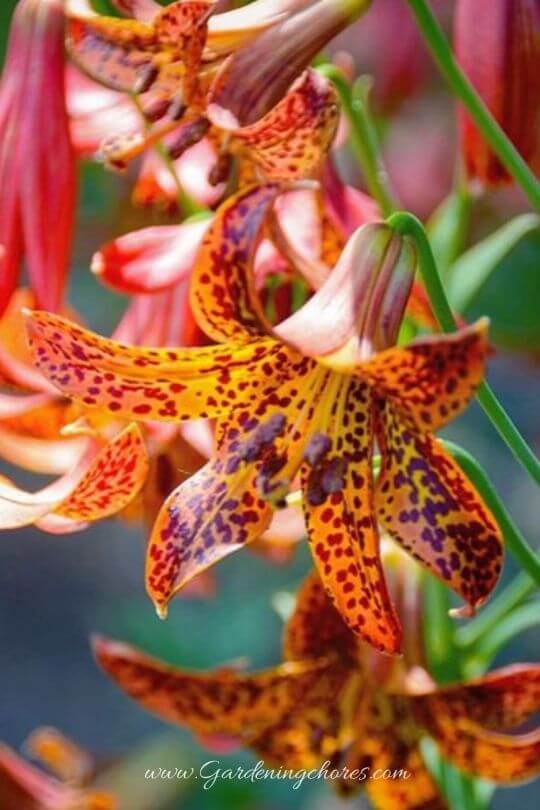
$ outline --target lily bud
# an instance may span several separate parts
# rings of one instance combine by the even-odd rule
[[[455,51],[459,63],[493,115],[525,160],[530,161],[539,145],[538,119],[540,108],[540,5],[537,0],[459,0],[455,20]],[[462,152],[469,177],[490,187],[512,180],[506,170],[464,109],[459,107],[459,123]]]
[[[25,257],[29,277],[39,307],[54,310],[60,306],[69,262],[76,191],[75,158],[69,134],[69,125],[65,102],[64,13],[62,0],[21,0],[14,13],[7,58],[0,88],[0,312],[5,308],[16,285],[21,261]]]
[[[275,328],[275,332],[284,340],[300,350],[303,354],[316,358],[320,363],[342,372],[349,372],[374,354],[395,344],[415,274],[417,258],[413,243],[407,238],[396,233],[384,222],[364,224],[351,236],[338,262],[325,283],[299,311]]]

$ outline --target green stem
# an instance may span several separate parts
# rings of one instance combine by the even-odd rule
[[[457,325],[451,309],[439,274],[428,238],[421,222],[413,215],[407,212],[398,212],[388,217],[388,224],[400,233],[408,235],[414,240],[419,254],[419,267],[433,311],[443,332],[451,333],[456,331]],[[515,457],[536,483],[540,485],[540,462],[528,445],[515,425],[498,400],[487,382],[483,381],[478,388],[476,398],[486,414]]]
[[[520,154],[490,113],[488,109],[455,60],[452,50],[434,15],[425,0],[407,0],[408,4],[440,70],[449,86],[465,107],[486,140],[513,177],[521,187],[536,210],[540,210],[540,184]]]
[[[353,151],[363,174],[369,192],[378,203],[383,215],[387,216],[396,209],[390,189],[389,179],[380,157],[377,133],[369,112],[367,95],[369,91],[368,84],[365,77],[359,79],[352,88],[341,70],[332,64],[323,64],[316,69],[333,83],[341,100],[342,106],[350,125],[350,140]]]
[[[493,514],[503,533],[507,548],[521,568],[528,573],[535,582],[540,586],[540,557],[529,546],[505,508],[491,482],[479,463],[467,451],[451,442],[445,441],[443,446],[447,447],[466,475],[474,485]]]
[[[524,600],[534,592],[537,586],[534,580],[528,574],[521,572],[474,618],[456,630],[456,641],[459,647],[472,648],[485,636],[489,635],[510,612],[520,606]]]

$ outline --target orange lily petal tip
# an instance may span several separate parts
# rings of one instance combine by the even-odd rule
[[[166,620],[168,616],[168,605],[166,604],[155,602],[154,604],[155,610],[157,615],[160,620]]]

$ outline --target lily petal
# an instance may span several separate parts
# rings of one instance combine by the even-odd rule
[[[254,674],[243,674],[231,668],[222,668],[206,674],[174,668],[146,655],[129,645],[98,637],[93,646],[98,662],[119,687],[143,707],[166,721],[186,727],[198,734],[207,735],[222,734],[249,740],[288,713],[301,700],[307,689],[317,682],[328,666],[325,662],[299,662],[289,663]]]
[[[326,670],[317,681],[307,689],[299,703],[279,721],[251,743],[252,749],[263,757],[264,761],[271,766],[286,766],[295,770],[315,768],[327,760],[332,760],[340,750],[341,736],[342,700],[345,694],[349,673],[345,667],[333,665]]]
[[[250,158],[258,165],[269,180],[290,180],[308,176],[317,168],[328,151],[334,138],[339,118],[337,95],[333,84],[312,69],[308,69],[295,81],[286,95],[263,117],[248,126],[242,126],[240,121],[227,109],[213,99],[219,97],[217,86],[211,91],[207,113],[211,121],[219,127],[232,132],[236,140],[242,143],[249,151]]]
[[[302,660],[337,655],[343,665],[348,661],[353,664],[358,646],[357,641],[332,603],[324,588],[319,574],[314,570],[302,584],[297,595],[295,608],[286,625],[283,643],[284,659],[289,660]]]
[[[255,341],[230,351],[227,347],[217,346],[188,349],[157,349],[128,346],[96,335],[63,319],[40,311],[28,314],[28,333],[37,366],[50,381],[66,394],[83,402],[86,406],[104,409],[120,417],[142,420],[171,421],[221,416],[229,412],[235,387],[241,386],[240,390],[255,393],[260,381],[254,372],[265,367],[265,363],[287,357],[286,349],[270,339]]]
[[[104,245],[92,258],[92,271],[104,282],[120,292],[131,294],[150,293],[158,292],[187,278],[190,273],[203,237],[209,225],[209,219],[202,219],[176,226],[158,226],[146,228],[123,235]]]
[[[276,183],[247,188],[229,199],[220,207],[205,236],[192,276],[191,303],[197,322],[213,340],[243,342],[248,339],[271,331],[255,288],[253,265],[256,249],[260,241],[266,216],[283,188]]]
[[[131,425],[122,432],[100,451],[96,453],[96,442],[90,440],[87,444],[87,449],[75,468],[52,484],[34,494],[23,491],[9,482],[0,483],[0,528],[16,528],[32,524],[50,513],[77,523],[81,521],[89,522],[105,518],[121,510],[138,492],[147,473],[148,463],[141,434],[137,426]]]
[[[482,604],[494,588],[501,571],[503,552],[501,533],[493,516],[455,461],[431,435],[417,432],[387,403],[379,409],[377,434],[382,456],[382,470],[376,486],[375,504],[379,521],[401,545],[474,608]]]
[[[456,720],[467,718],[487,728],[503,730],[522,724],[540,710],[540,665],[517,664],[499,669],[467,682],[446,687],[435,687],[425,692],[429,706],[444,705],[444,713]],[[417,701],[421,704],[426,703],[420,694]]]
[[[17,808],[17,810],[39,810],[43,808],[57,808],[61,810],[117,810],[117,801],[111,794],[79,789],[58,781],[24,760],[7,746],[0,744],[0,794],[6,808]]]
[[[535,777],[540,771],[540,728],[525,734],[502,734],[486,729],[482,724],[460,713],[455,716],[452,712],[455,701],[446,702],[446,690],[442,689],[440,695],[421,696],[413,698],[413,706],[419,721],[436,742],[444,757],[465,772],[500,783],[510,783]]]
[[[392,348],[378,354],[361,366],[361,374],[368,379],[381,395],[388,397],[403,419],[419,429],[432,431],[436,430],[458,415],[468,404],[484,375],[486,359],[490,352],[487,336],[488,319],[481,319],[475,324],[451,335],[440,335],[424,338],[402,348]]]
[[[335,474],[327,493],[324,489],[324,468],[319,472],[305,463],[302,472],[303,501],[309,539],[315,562],[322,581],[336,608],[350,628],[379,650],[392,654],[401,650],[401,629],[388,592],[380,559],[379,536],[374,517],[371,465],[373,436],[371,419],[371,395],[367,385],[357,380],[351,382],[345,381],[335,399],[335,425],[329,457],[346,459],[344,472]]]
[[[270,523],[272,512],[267,502],[261,499],[254,482],[255,471],[248,469],[227,473],[227,461],[221,457],[210,462],[184,482],[164,503],[154,526],[148,549],[146,574],[147,590],[161,616],[166,615],[166,604],[185,584],[207,568],[260,536]]]
[[[447,805],[426,766],[419,745],[421,730],[416,724],[406,703],[401,697],[390,696],[382,692],[376,692],[368,701],[360,715],[356,728],[356,741],[345,755],[340,764],[351,771],[368,767],[371,774],[402,769],[410,774],[409,778],[366,779],[365,786],[370,802],[378,810],[449,810]],[[344,778],[339,785],[342,792],[348,795],[364,786],[362,781]]]

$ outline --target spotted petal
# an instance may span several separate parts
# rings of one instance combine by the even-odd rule
[[[422,339],[402,348],[392,348],[378,354],[362,366],[361,372],[376,388],[380,394],[390,399],[403,418],[422,430],[436,430],[458,415],[468,404],[484,375],[485,362],[490,350],[487,339],[487,319],[482,320],[451,335],[438,335]]]
[[[349,794],[365,786],[370,802],[376,810],[446,810],[447,806],[425,764],[419,746],[420,730],[405,700],[400,697],[390,696],[381,691],[366,699],[356,723],[356,740],[339,764],[353,771],[368,767],[372,777],[377,771],[380,775],[387,770],[409,772],[408,778],[368,779],[364,782],[352,779],[342,779],[338,785],[342,792]]]
[[[371,396],[368,386],[360,381],[349,382],[349,378],[344,378],[335,394],[332,407],[335,420],[332,437],[332,446],[319,469],[312,469],[305,463],[302,474],[303,500],[309,538],[315,562],[323,583],[339,612],[350,628],[378,649],[392,654],[400,650],[401,630],[388,593],[380,559],[379,538],[374,516],[371,470],[372,447]],[[331,465],[341,461],[345,465],[341,471],[335,470],[332,477]]]
[[[324,761],[333,759],[340,749],[342,741],[342,703],[346,698],[346,690],[349,673],[345,667],[335,665],[329,667],[321,676],[304,694],[301,701],[279,721],[266,730],[263,734],[252,742],[251,747],[271,766],[286,766],[295,769],[310,769],[321,765]]]
[[[286,95],[262,118],[247,126],[243,126],[228,110],[211,101],[208,108],[208,116],[218,127],[230,130],[236,139],[248,150],[249,154],[269,180],[291,180],[310,175],[319,165],[330,148],[336,132],[339,115],[336,91],[332,83],[310,68],[295,81]]]
[[[417,700],[421,704],[426,703],[431,706],[444,705],[444,712],[455,719],[467,718],[489,729],[508,729],[523,723],[540,710],[540,665],[517,664],[496,670],[478,678],[459,684],[425,690],[426,702],[420,695]]]
[[[95,521],[112,515],[124,508],[138,492],[147,473],[148,463],[143,441],[138,427],[132,424],[96,454],[96,442],[90,439],[87,449],[74,468],[51,485],[34,494],[23,491],[8,482],[0,483],[0,528],[15,528],[31,524],[50,514],[76,523]]]
[[[153,59],[159,47],[151,25],[133,20],[123,20],[99,15],[82,19],[72,18],[68,21],[67,42],[70,53],[76,64],[93,78],[111,89],[127,92],[134,92],[145,71],[149,72],[153,65]]]
[[[272,512],[268,501],[262,498],[258,478],[263,458],[250,459],[249,443],[257,429],[264,431],[270,417],[281,414],[291,402],[290,389],[297,386],[297,369],[277,343],[273,366],[269,361],[251,375],[251,386],[240,387],[231,413],[218,423],[218,449],[213,459],[181,485],[165,502],[155,524],[148,548],[146,575],[147,589],[160,615],[164,615],[169,601],[187,582],[210,566],[259,537],[270,524]],[[287,382],[285,378],[290,375],[293,381]]]
[[[184,482],[164,503],[154,526],[147,553],[146,578],[148,592],[160,616],[165,616],[168,602],[184,585],[212,565],[260,536],[271,522],[272,511],[267,502],[261,499],[255,485],[256,472],[253,468],[229,469],[227,458],[222,455],[210,462]]]
[[[497,582],[501,568],[503,551],[501,533],[490,511],[454,460],[432,436],[414,431],[388,403],[379,410],[377,435],[382,455],[382,470],[376,487],[375,504],[379,521],[398,542],[445,583],[463,597],[473,609],[485,601]]]
[[[99,638],[94,643],[95,654],[100,664],[117,685],[143,707],[166,721],[186,727],[198,734],[207,735],[224,734],[249,740],[288,713],[300,701],[305,693],[325,672],[328,665],[323,662],[294,662],[254,674],[244,674],[226,667],[207,673],[200,673],[173,668],[142,653],[129,645]]]
[[[491,729],[512,726],[526,719],[540,709],[539,666],[524,665],[496,671],[487,676],[465,684],[435,690],[431,693],[412,697],[414,711],[426,730],[436,741],[444,756],[462,770],[497,782],[511,782],[530,778],[540,773],[540,729],[522,734],[502,734]]]
[[[217,346],[189,349],[158,349],[131,347],[96,335],[56,316],[41,312],[35,312],[28,315],[28,332],[36,363],[41,372],[64,393],[83,402],[86,406],[102,408],[118,416],[142,420],[171,421],[221,416],[229,411],[237,390],[255,390],[261,379],[255,375],[256,369],[265,369],[265,362],[286,357],[286,350],[270,339],[258,340],[237,348],[232,353],[227,347]]]
[[[192,277],[191,302],[197,321],[208,335],[218,341],[230,340],[241,342],[270,330],[255,288],[253,264],[266,216],[282,189],[277,183],[263,186],[254,186],[240,192],[228,200],[221,206],[205,236]]]
[[[348,660],[352,665],[357,647],[356,640],[333,605],[324,588],[317,572],[313,571],[306,579],[298,591],[295,608],[286,626],[283,645],[285,658],[291,660],[300,660],[335,655],[344,663]]]

